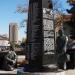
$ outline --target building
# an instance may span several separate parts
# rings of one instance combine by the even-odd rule
[[[2,48],[6,48],[10,46],[9,41],[9,39],[7,37],[0,35],[0,50]]]
[[[11,44],[12,42],[16,44],[18,43],[18,27],[17,23],[10,23],[9,26],[9,40]]]

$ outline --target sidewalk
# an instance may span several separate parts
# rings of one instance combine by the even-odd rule
[[[0,75],[17,75],[17,69],[16,69],[12,71],[6,71],[0,70]]]
[[[73,70],[69,70],[65,71],[65,75],[75,75],[75,69]]]

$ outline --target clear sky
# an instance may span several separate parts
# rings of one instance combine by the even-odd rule
[[[19,26],[20,25],[20,23],[24,18],[27,18],[27,14],[20,14],[16,12],[16,9],[18,5],[27,4],[27,0],[0,0],[0,33],[2,35],[2,34],[9,34],[9,24],[10,22],[17,22]],[[24,28],[19,28],[19,38],[21,38],[25,36],[25,33],[24,32],[25,30]],[[16,12],[16,13],[15,12]]]
[[[25,18],[27,18],[27,14],[23,14],[15,13],[16,11],[16,7],[20,4],[27,4],[28,2],[28,0],[0,0],[0,34],[8,34],[9,32],[9,23],[12,22],[17,22],[19,26],[20,24],[20,22]],[[51,0],[54,2],[58,1],[57,4],[57,5],[59,8],[60,6],[59,11],[62,6],[62,10],[68,8],[69,7],[67,3],[66,4],[66,0]],[[20,28],[19,31],[19,38],[21,38],[25,36],[24,30],[25,32],[26,30],[26,28]]]

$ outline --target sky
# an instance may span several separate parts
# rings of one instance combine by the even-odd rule
[[[20,28],[20,22],[25,18],[27,18],[27,14],[21,14],[16,12],[16,9],[18,5],[23,5],[28,3],[27,0],[0,0],[0,35],[7,34],[9,34],[9,23],[14,22],[18,23],[19,27],[19,39],[21,39],[21,38],[26,36],[24,32],[26,29],[27,28]]]
[[[69,14],[66,12],[66,9],[71,9],[71,5],[70,7],[69,3],[67,3],[67,0],[52,0],[54,7],[54,9],[57,9],[57,7],[59,11],[65,14]]]
[[[17,6],[20,5],[24,4],[28,4],[28,0],[0,0],[0,35],[5,34],[9,34],[9,23],[14,22],[18,23],[18,24],[20,27],[20,23],[23,19],[27,19],[27,15],[28,17],[27,13],[23,14],[17,13],[16,10]],[[52,0],[54,4],[55,3],[56,3],[56,1],[58,2],[57,3],[55,6],[56,8],[56,6],[59,7],[59,10],[64,10],[67,8],[70,8],[68,4],[67,5],[66,0],[58,0]],[[24,28],[21,28],[19,27],[19,39],[23,39],[21,38],[26,37],[26,32],[25,34],[26,30],[26,23]],[[62,8],[63,9],[61,9],[61,8]],[[65,12],[66,11],[64,11],[64,12]]]

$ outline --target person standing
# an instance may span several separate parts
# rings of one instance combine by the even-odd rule
[[[67,46],[67,42],[68,38],[63,34],[62,30],[59,30],[57,39],[56,40],[56,48],[57,60],[57,65],[59,69],[66,69],[66,63],[67,59],[66,52],[67,47],[65,46]]]

